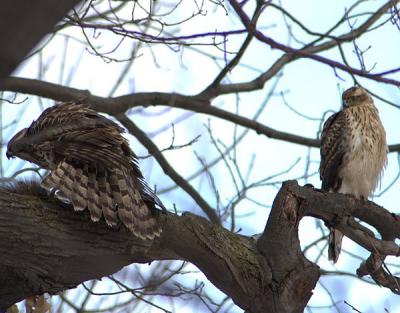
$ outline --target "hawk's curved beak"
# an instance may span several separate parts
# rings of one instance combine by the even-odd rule
[[[7,159],[9,159],[13,157],[14,156],[7,151],[6,154]]]

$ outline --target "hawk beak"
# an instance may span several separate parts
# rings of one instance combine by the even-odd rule
[[[7,159],[9,159],[13,157],[7,150],[6,155]]]

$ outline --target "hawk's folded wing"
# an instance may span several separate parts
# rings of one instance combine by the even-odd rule
[[[346,147],[348,140],[346,131],[347,125],[347,121],[346,112],[341,111],[330,116],[324,124],[321,136],[321,147],[320,151],[321,155],[320,172],[320,177],[322,181],[322,190],[329,191],[327,190],[337,191],[341,185],[341,179],[339,176],[339,171],[343,161],[346,151]]]

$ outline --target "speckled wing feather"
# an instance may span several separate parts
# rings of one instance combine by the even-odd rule
[[[108,225],[114,226],[120,221],[136,236],[143,239],[152,239],[160,234],[161,230],[154,215],[154,209],[156,205],[164,208],[159,200],[145,183],[137,164],[136,157],[129,147],[127,140],[121,134],[124,130],[113,122],[82,104],[62,103],[45,110],[42,114],[27,130],[27,136],[33,138],[34,143],[43,148],[41,152],[50,163],[48,167],[51,171],[41,184],[47,188],[59,190],[60,195],[70,200],[76,210],[88,209],[92,220],[97,222],[103,215]]]
[[[336,192],[341,188],[342,180],[339,175],[341,166],[343,166],[344,161],[348,144],[348,134],[347,130],[348,126],[348,118],[345,111],[341,111],[330,116],[324,124],[321,139],[321,150],[320,177],[322,181],[322,190],[327,191],[332,191]],[[338,229],[331,228],[328,243],[328,259],[336,262],[340,254],[343,235]]]
[[[341,185],[341,179],[339,176],[339,170],[343,162],[345,156],[348,139],[346,130],[348,121],[346,116],[346,112],[341,111],[330,116],[324,124],[321,139],[321,147],[320,151],[321,155],[320,172],[320,177],[322,181],[322,190],[327,191],[337,191]]]

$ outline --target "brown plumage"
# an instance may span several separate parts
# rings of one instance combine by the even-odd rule
[[[343,109],[329,117],[323,127],[321,138],[321,150],[320,177],[322,181],[322,190],[353,195],[357,198],[366,199],[371,195],[378,185],[384,168],[387,162],[387,147],[385,130],[380,120],[378,111],[375,106],[373,100],[366,90],[360,87],[352,87],[344,92],[342,96],[343,104]],[[335,229],[331,229],[329,240],[328,255],[329,259],[336,263],[339,256],[343,234]]]
[[[119,220],[136,236],[143,239],[152,239],[160,234],[161,230],[154,215],[156,205],[164,208],[159,200],[145,183],[137,164],[136,156],[131,150],[127,141],[121,134],[124,130],[111,120],[90,109],[85,104],[69,103],[61,103],[47,109],[27,128],[21,130],[9,141],[7,149],[7,157],[19,157],[51,171],[43,180],[42,184],[45,188],[57,190],[58,196],[69,200],[77,211],[88,209],[92,220],[98,222],[103,215],[108,225],[113,226],[117,225]]]

